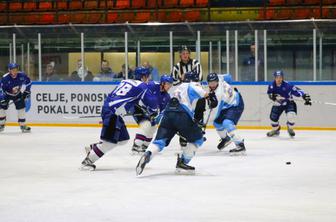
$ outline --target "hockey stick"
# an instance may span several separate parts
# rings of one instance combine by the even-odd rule
[[[336,106],[336,103],[325,102],[321,101],[311,100],[310,102],[318,104],[327,105],[329,105]],[[295,101],[306,102],[304,100],[296,99],[293,100]]]
[[[63,116],[64,119],[79,119],[94,118],[101,118],[101,115],[88,115],[86,116]],[[121,116],[141,116],[141,114],[134,114],[128,113],[124,115]]]

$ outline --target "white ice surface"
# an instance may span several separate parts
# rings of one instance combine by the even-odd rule
[[[141,177],[135,177],[135,167],[140,156],[130,156],[131,140],[127,145],[116,148],[97,162],[97,171],[91,172],[78,170],[80,163],[85,156],[83,146],[98,140],[100,128],[60,128],[34,127],[31,134],[20,134],[18,127],[8,127],[0,136],[0,222],[29,221],[33,222],[76,221],[80,222],[113,221],[127,222],[132,221],[184,222],[193,221],[305,221],[336,221],[336,132],[297,131],[296,139],[290,139],[284,130],[279,138],[266,138],[265,131],[240,131],[246,142],[247,156],[230,157],[227,151],[219,152],[215,149],[219,139],[214,130],[208,130],[207,141],[190,164],[196,166],[196,175],[192,176],[174,175],[178,143],[175,138],[161,155],[156,156],[144,171]],[[130,134],[134,137],[135,129],[129,129]],[[292,164],[286,165],[289,160]]]

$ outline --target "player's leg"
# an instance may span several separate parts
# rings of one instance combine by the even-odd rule
[[[226,119],[226,115],[228,110],[224,109],[226,110],[221,110],[221,111],[218,115],[214,120],[214,126],[217,132],[217,134],[221,137],[220,142],[217,146],[218,149],[221,150],[228,146],[232,141],[228,134],[227,135],[227,131],[223,125],[223,121]]]
[[[0,132],[4,131],[6,120],[6,112],[8,108],[9,104],[9,100],[4,98],[0,102]]]
[[[31,128],[30,127],[26,125],[25,112],[25,103],[24,99],[20,97],[21,98],[13,98],[14,103],[18,114],[18,121],[20,128],[23,133],[27,133],[31,132]]]
[[[121,145],[126,144],[129,139],[129,135],[124,122],[121,117],[113,114],[113,115],[103,118],[103,126],[101,132],[101,137],[100,135],[101,142],[99,143],[91,144],[90,147],[91,149],[82,163],[82,169],[95,170],[96,166],[94,164],[95,162],[108,152],[117,146],[117,144]]]
[[[139,130],[136,134],[133,145],[132,149],[132,153],[134,154],[139,153],[143,153],[147,148],[152,139],[154,133],[155,133],[156,128],[155,124],[154,127],[149,120],[143,119],[139,124]]]
[[[193,173],[195,169],[193,166],[188,166],[189,163],[195,155],[197,150],[203,143],[203,141],[204,143],[202,130],[198,127],[197,123],[194,122],[187,113],[180,113],[176,118],[176,123],[178,123],[174,126],[176,127],[180,135],[185,138],[188,143],[187,146],[182,149],[182,154],[178,156],[176,167],[177,172],[185,171],[188,172]]]
[[[140,159],[136,167],[136,174],[139,175],[142,173],[147,163],[149,163],[154,156],[158,153],[162,151],[166,146],[168,146],[171,140],[174,136],[176,134],[176,130],[172,127],[172,123],[175,121],[174,118],[174,113],[170,112],[166,112],[163,117],[162,119],[155,138],[149,145],[145,152]]]
[[[296,136],[293,128],[294,128],[297,112],[297,106],[295,102],[293,100],[286,105],[286,110],[285,110],[287,117],[287,128],[288,134],[292,137]]]
[[[267,133],[268,138],[269,137],[278,136],[280,134],[280,130],[281,128],[279,124],[279,119],[281,115],[284,110],[284,107],[282,106],[272,106],[271,112],[270,114],[270,118],[271,122],[272,130]]]

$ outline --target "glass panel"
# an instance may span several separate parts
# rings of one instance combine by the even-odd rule
[[[11,35],[4,31],[0,32],[0,77],[4,76],[2,75],[8,72],[8,70],[7,66],[9,62],[10,50],[10,45],[12,42]]]
[[[320,34],[319,32],[317,35],[317,59],[318,57],[317,64],[317,79],[320,80],[336,80],[336,30],[329,30],[324,32]],[[320,61],[320,35],[322,39],[322,61]]]
[[[271,80],[273,79],[273,72],[280,69],[284,71],[285,75],[285,79],[290,80],[302,80],[304,81],[309,80],[313,80],[313,30],[303,31],[298,30],[294,31],[276,31],[270,30],[267,35],[268,39],[268,79]]]

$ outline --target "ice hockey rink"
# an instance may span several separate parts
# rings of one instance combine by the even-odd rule
[[[215,130],[207,130],[207,141],[190,163],[196,167],[196,175],[175,175],[176,154],[178,145],[176,138],[167,149],[153,160],[138,178],[135,174],[135,169],[139,156],[130,156],[131,142],[113,150],[97,162],[97,170],[93,172],[79,170],[80,163],[85,156],[84,145],[95,142],[99,135],[100,128],[86,128],[34,127],[31,134],[20,134],[18,127],[7,127],[0,137],[0,221],[6,222],[27,221],[79,221],[83,222],[102,221],[175,221],[336,221],[336,131],[297,131],[296,139],[290,139],[284,130],[278,138],[267,138],[264,130],[241,130],[241,135],[245,138],[247,149],[246,156],[229,156],[228,151],[219,152],[216,147],[218,140]],[[133,137],[136,129],[130,129],[130,133]],[[285,162],[292,162],[288,166]]]

